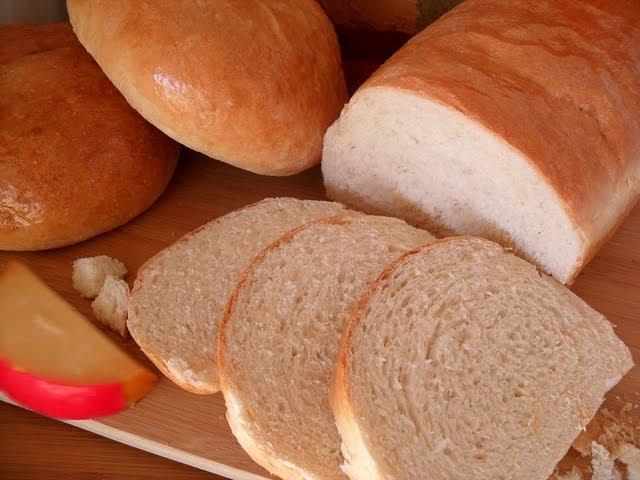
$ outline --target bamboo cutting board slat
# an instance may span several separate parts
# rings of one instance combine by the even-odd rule
[[[151,209],[123,227],[80,244],[62,249],[32,253],[0,252],[0,267],[10,259],[19,259],[31,267],[51,286],[91,319],[90,303],[73,291],[71,283],[71,262],[78,257],[106,254],[123,260],[130,272],[127,278],[131,284],[137,270],[145,260],[195,227],[237,208],[271,196],[291,196],[299,198],[324,199],[319,167],[294,177],[281,178],[256,176],[190,152],[185,152],[173,180],[165,193]],[[159,386],[132,408],[117,415],[94,421],[68,422],[77,426],[130,445],[206,470],[236,479],[251,480],[270,477],[241,450],[226,424],[222,395],[200,396],[183,392],[162,376]],[[632,350],[636,364],[640,363],[640,208],[636,207],[623,225],[576,281],[573,290],[617,325],[617,333]],[[605,406],[616,412],[625,403],[632,407],[625,415],[640,419],[640,368],[636,366],[608,396]],[[142,359],[142,355],[133,342],[118,340],[134,355]]]

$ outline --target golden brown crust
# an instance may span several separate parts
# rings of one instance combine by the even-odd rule
[[[640,4],[637,0],[568,2],[563,0],[468,0],[411,40],[375,73],[363,88],[382,86],[412,91],[454,108],[488,128],[525,155],[558,195],[585,240],[588,257],[594,252],[590,245],[597,244],[618,223],[625,208],[637,196],[640,189],[640,76],[636,70],[640,60]]]
[[[71,21],[80,40],[127,99],[145,118],[169,135],[187,146],[223,161],[258,173],[280,175],[296,173],[317,163],[320,158],[323,133],[340,112],[346,97],[338,44],[332,27],[321,8],[312,0],[295,1],[213,0],[198,2],[159,0],[142,6],[127,0],[69,0],[68,5]]]
[[[75,243],[119,226],[148,208],[162,192],[171,177],[177,161],[178,145],[141,118],[124,100],[77,41],[67,44],[72,35],[69,24],[0,28],[0,39],[10,34],[12,41],[7,45],[0,43],[0,57],[7,58],[0,71],[0,229],[0,249],[33,250],[58,247]],[[24,45],[23,56],[18,55],[20,45]],[[55,38],[60,40],[61,47],[56,47]],[[40,41],[51,34],[51,41]]]
[[[77,40],[68,22],[61,22],[50,24],[22,24],[10,25],[0,28],[0,64],[4,64],[10,61],[27,55],[65,47],[71,47],[78,44]]]

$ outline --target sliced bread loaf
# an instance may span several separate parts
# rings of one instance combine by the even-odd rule
[[[332,390],[331,403],[342,438],[346,469],[353,480],[413,480],[417,478],[476,480],[524,478],[532,480],[546,480],[571,443],[596,412],[606,392],[633,366],[630,352],[616,336],[609,322],[567,289],[492,242],[464,237],[442,240],[408,254],[386,270],[359,303],[344,336]]]
[[[340,441],[328,400],[330,382],[347,312],[384,267],[410,249],[434,240],[426,231],[416,229],[397,219],[358,215],[320,220],[292,231],[261,253],[246,272],[232,296],[219,331],[218,360],[221,387],[227,406],[227,416],[233,432],[245,450],[263,467],[285,479],[335,479],[346,478],[341,469]]]
[[[513,248],[563,283],[570,283],[636,203],[640,189],[640,2],[636,0],[603,1],[599,0],[466,0],[402,46],[356,93],[325,136],[322,169],[328,196],[360,210],[397,216],[435,232],[482,236]]]
[[[146,354],[167,376],[184,389],[197,393],[213,393],[218,391],[218,377],[216,365],[216,335],[218,323],[226,302],[242,271],[261,250],[290,229],[312,220],[333,215],[345,211],[343,206],[337,203],[286,198],[272,198],[230,213],[201,227],[150,259],[139,271],[134,284],[128,310],[128,327],[132,336]]]

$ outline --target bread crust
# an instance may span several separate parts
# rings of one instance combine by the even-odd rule
[[[287,175],[299,172],[319,162],[324,131],[338,115],[346,99],[346,87],[342,71],[339,48],[333,27],[319,5],[311,0],[296,1],[214,0],[199,2],[161,0],[146,4],[144,8],[127,0],[70,0],[67,4],[71,21],[78,38],[133,107],[154,125],[179,142],[207,155],[257,173],[272,175]]]
[[[425,97],[459,111],[495,134],[526,158],[556,195],[584,241],[583,255],[568,275],[570,283],[637,201],[640,189],[640,79],[636,67],[640,60],[640,5],[636,0],[567,2],[560,0],[527,1],[470,0],[458,6],[411,40],[390,59],[360,88],[359,92],[378,87],[396,89]]]
[[[0,91],[0,109],[3,113],[0,117],[0,250],[40,250],[73,244],[122,225],[149,207],[163,191],[171,178],[178,158],[178,145],[145,121],[126,102],[76,40],[68,22],[50,25],[26,25],[0,28]]]

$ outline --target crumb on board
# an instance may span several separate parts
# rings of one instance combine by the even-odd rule
[[[126,275],[127,270],[123,262],[106,255],[101,255],[92,257],[78,258],[73,263],[73,272],[72,276],[73,286],[84,298],[94,298],[99,294],[107,276],[112,276],[121,279]]]

